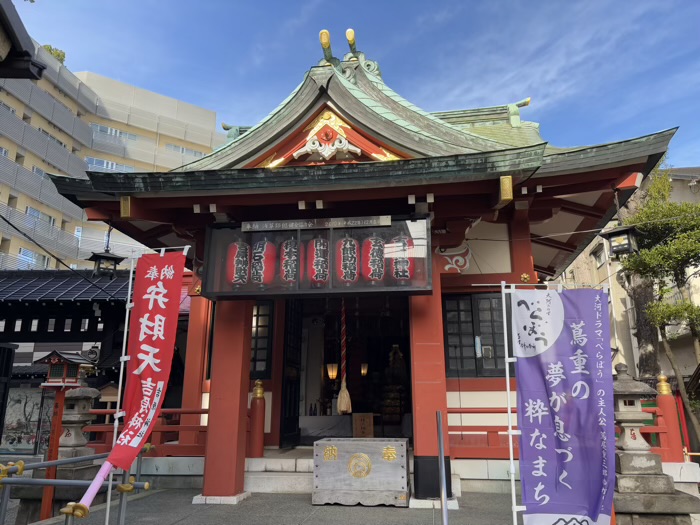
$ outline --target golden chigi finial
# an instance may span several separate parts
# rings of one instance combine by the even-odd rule
[[[324,60],[327,61],[325,65],[329,65],[332,63],[333,57],[331,48],[330,35],[329,31],[324,29],[320,31],[319,36],[320,42],[323,49],[324,56]]]
[[[353,28],[348,28],[346,31],[346,37],[352,54],[356,54],[357,52],[355,36],[355,32]]]
[[[324,50],[326,49],[330,49],[330,34],[328,30],[325,29],[320,31],[319,36],[320,42]]]

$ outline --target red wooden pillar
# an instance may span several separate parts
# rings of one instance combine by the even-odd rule
[[[199,296],[192,296],[188,324],[187,347],[186,351],[182,401],[182,408],[193,409],[201,409],[202,387],[204,379],[211,321],[212,303],[206,298]],[[182,444],[197,445],[197,432],[182,432],[179,439]],[[199,414],[182,414],[181,425],[199,425],[201,420]]]
[[[657,384],[657,406],[662,410],[667,431],[666,438],[666,444],[668,448],[667,457],[663,457],[663,461],[683,463],[685,459],[683,451],[683,444],[679,419],[676,402],[669,384],[665,375],[658,375],[659,382]]]
[[[447,494],[451,495],[451,484],[447,414],[447,394],[443,326],[441,285],[438,265],[433,263],[433,291],[431,295],[409,297],[409,314],[411,345],[411,366],[413,407],[414,477],[415,495],[417,499],[436,498],[440,496],[439,479],[438,446],[436,415],[438,410],[442,412],[444,439],[445,462],[447,477]]]
[[[204,472],[203,496],[235,496],[244,492],[244,477],[246,442],[248,393],[251,352],[251,334],[253,301],[218,301],[215,312],[213,326],[214,333],[212,355],[210,403]]]
[[[534,264],[532,252],[532,246],[530,238],[530,226],[528,214],[528,205],[526,201],[518,201],[515,203],[516,209],[510,227],[512,269],[512,271],[521,282],[537,283],[537,276],[534,270]],[[529,275],[529,281],[523,281],[523,274]]]
[[[62,418],[64,410],[65,396],[65,388],[61,388],[56,391],[52,417],[51,434],[46,459],[48,461],[53,461],[58,459],[59,442],[62,435]],[[55,487],[48,486],[43,489],[42,501],[40,515],[41,520],[50,519],[53,515],[53,503]],[[45,479],[56,479],[56,467],[50,467],[46,469]]]

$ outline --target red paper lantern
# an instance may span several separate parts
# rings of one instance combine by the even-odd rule
[[[357,283],[359,276],[359,245],[358,241],[348,236],[338,240],[336,244],[336,251],[335,255],[336,267],[336,277],[341,284],[349,285]]]
[[[280,246],[280,279],[284,284],[291,285],[304,280],[305,261],[304,245],[299,243],[296,239],[287,239]]]
[[[413,255],[414,245],[413,239],[403,234],[392,239],[393,251],[390,266],[390,274],[394,280],[401,284],[406,284],[410,282],[414,276],[415,266]]]
[[[266,239],[254,243],[252,251],[252,262],[251,266],[250,279],[253,284],[264,286],[270,286],[274,281],[276,266],[277,250],[275,245]]]
[[[307,273],[309,281],[313,287],[321,287],[327,285],[329,278],[329,243],[327,239],[319,238],[315,238],[308,242],[307,257],[308,270]]]
[[[362,257],[361,272],[364,280],[372,284],[384,281],[385,271],[385,243],[383,239],[375,236],[371,236],[363,241],[362,248]]]
[[[248,284],[250,273],[250,246],[246,243],[242,241],[237,241],[229,245],[227,252],[226,265],[226,276],[227,282],[235,287],[244,286]]]

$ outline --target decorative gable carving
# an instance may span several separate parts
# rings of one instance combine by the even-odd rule
[[[255,167],[273,168],[291,164],[296,165],[306,165],[332,163],[363,162],[398,160],[402,158],[378,144],[362,135],[340,117],[332,109],[325,109],[307,126],[278,146],[274,153],[267,153],[263,161],[258,163]]]

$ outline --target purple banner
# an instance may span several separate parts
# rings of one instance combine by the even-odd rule
[[[560,292],[553,290],[525,290],[512,292],[512,317],[513,355],[518,358],[516,364],[518,424],[522,433],[520,439],[520,475],[522,483],[525,525],[609,525],[615,479],[614,454],[615,450],[613,390],[608,305],[608,295],[601,290],[579,289]]]

